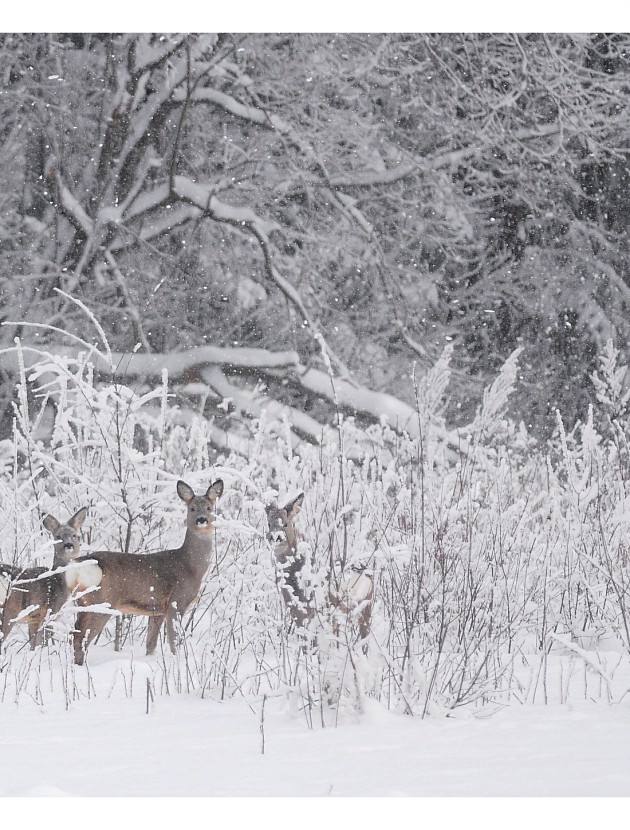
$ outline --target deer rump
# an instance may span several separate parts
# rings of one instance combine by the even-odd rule
[[[15,575],[7,585],[7,594],[4,598],[4,606],[3,613],[10,620],[21,614],[20,623],[41,622],[48,609],[51,614],[56,614],[61,608],[66,598],[66,591],[63,574],[50,574],[50,569],[42,566],[17,569]],[[32,607],[32,611],[28,614],[22,614],[25,599]],[[4,584],[3,579],[5,573],[0,573],[0,599],[2,599],[1,589]]]
[[[109,551],[93,553],[75,560],[66,573],[66,585],[72,593],[88,591],[85,595],[77,597],[76,603],[89,612],[90,605],[107,603],[120,612],[126,614],[150,616],[161,616],[174,611],[181,615],[185,613],[197,597],[203,576],[177,558],[178,550],[169,550],[148,554],[136,554]]]

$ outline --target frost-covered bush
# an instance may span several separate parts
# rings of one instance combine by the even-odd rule
[[[158,389],[133,388],[112,376],[96,380],[90,350],[68,358],[45,353],[30,369],[23,368],[16,406],[14,437],[0,448],[3,559],[20,564],[50,561],[51,550],[40,520],[47,511],[63,519],[84,504],[89,506],[84,548],[150,552],[182,543],[184,514],[174,487],[180,477],[199,490],[219,475],[227,485],[217,511],[215,552],[196,606],[184,620],[185,638],[175,658],[163,648],[151,661],[151,689],[159,694],[192,691],[211,697],[283,695],[312,723],[347,706],[359,709],[368,695],[397,710],[425,716],[500,702],[566,700],[572,695],[611,699],[623,693],[630,649],[630,536],[627,483],[625,399],[616,355],[610,345],[595,381],[597,399],[587,421],[568,431],[560,419],[552,441],[544,446],[504,416],[507,400],[515,385],[518,353],[514,354],[484,396],[476,417],[467,430],[449,431],[443,415],[449,380],[450,347],[418,386],[418,437],[398,434],[384,424],[364,427],[347,417],[325,431],[319,444],[295,444],[287,424],[262,417],[252,422],[247,452],[211,450],[213,424],[169,404],[167,377]],[[296,521],[315,607],[315,617],[303,632],[292,627],[278,588],[273,553],[265,537],[265,506],[283,502],[302,490],[307,497]],[[362,565],[375,583],[371,630],[366,642],[359,644],[356,620],[332,626],[329,583],[354,565]],[[145,618],[126,619],[122,634],[123,656],[143,654]],[[17,635],[4,652],[5,689],[12,671],[16,688],[27,688],[25,669],[15,655],[24,642]],[[114,627],[91,650],[92,660],[108,659]],[[62,626],[56,647],[67,675],[70,671]],[[65,608],[67,627],[72,624],[72,607]]]

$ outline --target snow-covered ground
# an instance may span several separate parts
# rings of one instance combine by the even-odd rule
[[[630,796],[630,698],[612,706],[601,703],[511,706],[484,718],[419,718],[393,713],[374,701],[367,701],[363,715],[342,712],[336,725],[308,727],[304,717],[291,711],[285,697],[267,699],[262,720],[262,701],[231,700],[224,702],[202,697],[199,693],[156,696],[147,713],[146,682],[151,663],[135,661],[133,694],[126,696],[121,678],[130,675],[130,660],[112,655],[91,669],[93,697],[83,697],[67,707],[61,694],[42,704],[21,697],[17,705],[6,699],[0,707],[0,757],[5,759],[0,780],[1,796]]]
[[[90,504],[83,550],[120,549],[120,505],[128,504],[133,550],[155,550],[182,543],[182,506],[174,491],[178,469],[199,493],[219,476],[227,483],[218,511],[215,554],[178,654],[144,658],[145,622],[125,627],[122,653],[113,652],[113,625],[91,646],[86,667],[74,666],[68,635],[73,623],[72,601],[50,624],[56,636],[49,646],[28,652],[24,626],[16,626],[3,646],[0,666],[0,796],[135,797],[311,797],[322,803],[341,797],[423,798],[591,797],[630,796],[630,616],[630,523],[625,479],[619,477],[615,443],[597,436],[590,421],[578,437],[560,436],[555,471],[502,415],[509,384],[505,373],[479,421],[474,452],[461,467],[443,441],[439,415],[420,492],[416,489],[419,444],[378,427],[362,430],[352,423],[294,454],[290,439],[258,423],[249,455],[228,454],[210,468],[207,423],[198,420],[186,427],[169,420],[166,386],[137,399],[126,387],[98,390],[81,363],[75,379],[83,392],[62,409],[53,449],[38,441],[23,403],[24,435],[8,446],[0,486],[4,551],[19,551],[24,564],[50,556],[39,515],[46,510],[62,517]],[[265,506],[285,503],[300,490],[306,494],[298,522],[314,595],[316,638],[302,637],[288,626],[273,552],[265,539]],[[337,635],[330,615],[330,572],[342,558],[347,566],[369,564],[375,579],[371,632],[365,653],[350,615]],[[17,468],[15,446],[32,455],[34,474]],[[446,389],[446,357],[426,389]],[[66,391],[66,367],[46,363],[46,373],[57,372]],[[160,419],[141,407],[160,397]],[[326,708],[324,727],[318,717],[322,697],[338,702]],[[125,410],[125,441],[112,428]],[[272,824],[295,820],[281,805]],[[424,803],[419,818],[430,824],[437,818]],[[523,815],[519,806],[501,826],[510,827]],[[346,463],[343,454],[358,449],[368,454]],[[316,810],[301,807],[300,829]],[[134,446],[137,425],[146,439],[141,450]],[[122,498],[118,465],[121,458],[126,478]],[[379,828],[394,823],[387,808]],[[77,443],[74,424],[86,426]],[[590,824],[602,824],[601,806]]]

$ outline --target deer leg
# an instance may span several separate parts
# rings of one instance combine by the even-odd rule
[[[5,618],[3,619],[2,632],[2,636],[0,640],[0,651],[4,648],[7,638],[13,625],[9,620],[8,615],[5,615]]]
[[[41,625],[43,620],[39,618],[28,621],[29,643],[30,650],[34,650],[42,641],[42,634]]]
[[[12,606],[10,594],[2,610],[2,636],[0,640],[0,648],[3,647],[10,632],[14,624],[12,620],[15,615],[11,607]]]
[[[158,638],[160,629],[164,620],[164,615],[149,616],[146,649],[146,654],[150,655],[154,653],[157,646]]]
[[[166,620],[167,634],[170,648],[172,653],[176,655],[178,643],[174,624],[176,619],[181,622],[181,615],[177,609],[177,605],[174,601],[166,613]]]
[[[362,650],[365,655],[367,655],[368,649],[367,639],[371,631],[371,605],[366,604],[360,613],[358,622],[360,639],[362,642]]]
[[[79,665],[83,665],[87,650],[89,645],[105,626],[109,618],[107,614],[80,612],[77,616],[73,640],[74,640],[74,649],[75,663]]]
[[[336,647],[339,648],[340,627],[339,620],[337,615],[334,610],[331,618],[332,628],[332,632]]]
[[[174,614],[168,614],[166,617],[167,634],[170,648],[172,653],[176,655],[177,648],[177,644],[174,626]]]
[[[117,616],[115,622],[115,633],[114,648],[116,652],[120,652],[122,645],[122,628],[123,616]]]

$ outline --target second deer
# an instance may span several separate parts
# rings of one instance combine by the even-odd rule
[[[301,493],[280,509],[273,503],[266,508],[268,527],[267,538],[273,545],[276,568],[276,579],[281,591],[284,603],[297,627],[303,627],[315,614],[315,603],[312,589],[307,585],[304,573],[305,558],[298,550],[298,537],[294,522],[304,502],[305,493]],[[357,564],[343,570],[330,579],[328,599],[332,614],[333,633],[338,639],[343,625],[344,632],[353,631],[355,619],[358,630],[358,639],[363,642],[363,651],[367,650],[366,640],[371,630],[371,619],[374,587],[373,580],[365,565]]]
[[[276,569],[276,580],[281,592],[284,603],[297,627],[303,627],[307,621],[313,618],[315,612],[312,593],[304,582],[304,571],[305,559],[298,551],[298,539],[294,521],[302,506],[305,493],[301,493],[281,508],[274,504],[267,506],[266,511],[269,530],[266,537],[273,546]]]
[[[34,649],[42,640],[45,622],[49,616],[57,614],[69,596],[69,592],[63,572],[53,573],[45,567],[32,567],[21,569],[10,566],[2,566],[0,573],[6,573],[10,580],[2,614],[2,645],[15,623],[28,624],[30,648]],[[43,520],[43,525],[55,538],[52,571],[68,566],[70,562],[78,557],[80,552],[79,532],[87,513],[87,507],[83,507],[69,519],[66,524],[62,524],[51,515],[46,515]]]
[[[161,626],[165,619],[170,649],[175,654],[176,644],[174,624],[176,619],[181,618],[197,598],[203,578],[209,566],[213,544],[215,502],[223,491],[223,483],[220,479],[213,482],[204,495],[196,495],[190,486],[181,480],[177,482],[177,493],[187,506],[186,534],[183,543],[179,548],[144,554],[138,554],[110,551],[92,553],[78,560],[67,574],[69,588],[77,595],[76,603],[85,609],[78,612],[74,635],[74,655],[76,664],[83,664],[87,648],[109,620],[108,608],[122,613],[149,617],[146,650],[148,656],[155,651]],[[90,606],[103,604],[104,608],[89,610]]]

